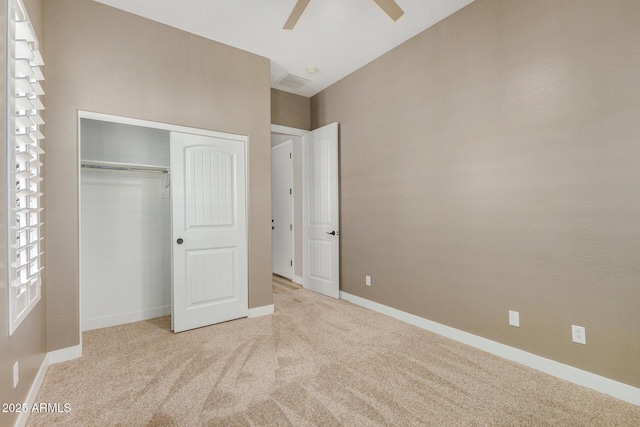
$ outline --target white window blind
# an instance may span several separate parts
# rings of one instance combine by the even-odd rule
[[[44,93],[40,81],[45,80],[40,67],[44,65],[33,28],[21,0],[10,0],[8,16],[12,18],[9,23],[9,33],[7,50],[9,61],[7,85],[8,105],[8,133],[7,138],[9,170],[9,248],[9,318],[10,334],[14,332],[18,326],[40,299],[41,291],[42,250],[41,219],[41,174],[43,150],[39,144],[44,137],[39,128],[45,123],[39,114],[44,108],[40,98]]]

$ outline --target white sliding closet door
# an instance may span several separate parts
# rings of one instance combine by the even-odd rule
[[[248,276],[246,210],[245,146],[243,141],[173,132],[170,144],[171,169],[172,173],[173,273],[172,293],[173,297],[172,312],[174,333],[248,316]]]

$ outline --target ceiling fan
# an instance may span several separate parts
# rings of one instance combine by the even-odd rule
[[[405,13],[394,0],[373,0],[393,21],[396,21]],[[310,1],[311,0],[298,0],[294,7],[283,28],[286,30],[292,30],[300,18]]]

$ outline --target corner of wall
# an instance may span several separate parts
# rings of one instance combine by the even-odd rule
[[[307,130],[311,130],[311,107],[310,98],[271,88],[271,123],[278,125]]]

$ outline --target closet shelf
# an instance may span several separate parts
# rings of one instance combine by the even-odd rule
[[[112,162],[88,160],[81,160],[81,166],[84,168],[111,170],[130,171],[153,172],[167,173],[170,171],[169,167],[156,165],[136,164],[128,163]]]

